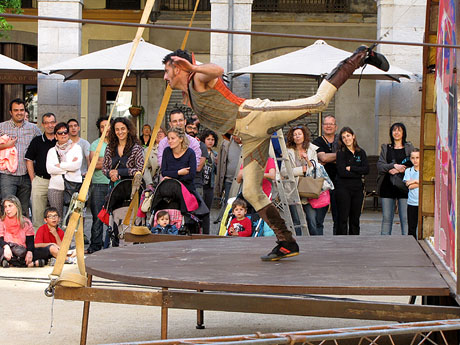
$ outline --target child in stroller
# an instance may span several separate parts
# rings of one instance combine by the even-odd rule
[[[173,216],[170,216],[169,210],[161,210],[156,213],[155,218],[154,226],[151,230],[151,233],[156,234],[166,234],[177,235],[179,232],[178,228],[181,228],[182,222],[182,216],[178,219],[175,220],[176,225],[169,220],[173,218]],[[178,210],[170,210],[175,211],[179,213]],[[177,228],[176,223],[178,226]],[[174,212],[173,213],[174,216]]]
[[[199,195],[190,193],[178,180],[170,178],[161,181],[158,185],[156,189],[148,212],[151,212],[151,216],[147,225],[152,229],[156,224],[155,217],[159,210],[167,210],[173,220],[170,210],[177,210],[183,216],[184,220],[182,225],[176,226],[179,230],[179,234],[197,234],[201,233],[201,222],[200,218],[209,213],[209,210]]]
[[[232,212],[234,217],[230,223],[228,230],[228,235],[233,236],[248,237],[252,237],[252,223],[250,219],[246,217],[247,209],[247,204],[244,200],[240,199],[236,199],[232,205]]]

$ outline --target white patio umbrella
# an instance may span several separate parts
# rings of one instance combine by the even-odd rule
[[[351,55],[348,51],[342,50],[329,45],[324,40],[317,40],[314,44],[302,49],[271,59],[230,72],[236,76],[243,74],[277,74],[304,75],[313,78],[320,78],[325,76],[335,68],[338,63]],[[387,80],[399,81],[402,77],[410,79],[412,73],[392,65],[387,73],[382,71],[371,65],[367,65],[364,69],[360,68],[355,71],[352,77],[356,79],[362,77],[362,79]]]
[[[6,56],[0,54],[0,73],[9,72],[7,73],[22,71],[22,72],[26,71],[31,72],[37,72],[37,70],[24,64]]]
[[[133,42],[124,44],[90,53],[42,68],[42,71],[52,74],[55,73],[63,75],[66,80],[94,79],[111,78],[121,78],[125,69],[132,46]],[[164,67],[161,60],[172,51],[166,49],[141,40],[138,46],[133,60],[131,66],[131,73],[144,78],[153,77],[160,77],[163,75]]]
[[[47,66],[41,69],[44,73],[53,74],[60,74],[64,76],[64,81],[69,80],[94,79],[111,78],[121,78],[125,69],[132,48],[133,42],[128,43],[93,52],[55,64]],[[130,70],[130,75],[136,75],[136,91],[137,97],[136,104],[140,105],[141,85],[140,78],[162,77],[164,72],[164,66],[162,63],[163,57],[172,51],[147,42],[141,39],[135,53]]]

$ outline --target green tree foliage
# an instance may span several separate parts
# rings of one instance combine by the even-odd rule
[[[21,6],[21,0],[0,0],[0,13],[4,13],[9,12],[19,14],[17,13],[22,13]],[[6,35],[5,32],[12,29],[12,25],[7,22],[5,18],[1,17],[0,18],[0,37],[4,37]]]

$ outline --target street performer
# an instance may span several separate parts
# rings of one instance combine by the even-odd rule
[[[224,69],[212,63],[195,65],[191,55],[186,51],[178,49],[164,57],[163,62],[165,66],[164,78],[169,84],[171,88],[181,90],[184,95],[184,103],[192,107],[202,125],[219,133],[236,135],[242,139],[244,174],[243,195],[275,233],[277,237],[277,246],[268,254],[261,257],[262,261],[276,261],[282,258],[299,255],[299,247],[278,211],[262,190],[262,183],[265,165],[268,157],[270,138],[273,133],[288,123],[304,116],[325,110],[337,90],[353,73],[359,67],[369,64],[385,71],[389,70],[389,63],[383,55],[375,52],[362,45],[348,58],[339,63],[335,69],[323,80],[315,95],[307,98],[276,102],[265,99],[244,99],[237,96],[229,90],[222,79]]]

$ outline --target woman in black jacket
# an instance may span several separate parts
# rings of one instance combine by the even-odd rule
[[[348,127],[344,127],[340,132],[339,137],[339,144],[340,148],[337,154],[336,160],[337,168],[337,175],[335,183],[335,188],[338,212],[338,220],[337,235],[359,235],[360,229],[359,221],[364,195],[364,186],[362,180],[363,175],[369,174],[369,167],[366,152],[358,146],[355,135],[352,129]]]

